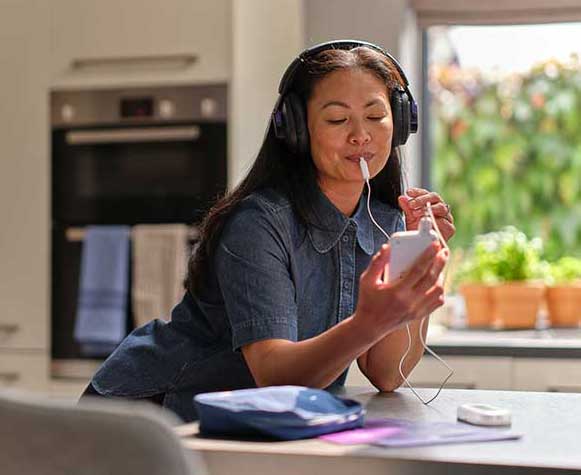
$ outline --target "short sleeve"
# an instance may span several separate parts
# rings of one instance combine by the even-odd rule
[[[290,259],[288,242],[281,221],[273,211],[256,203],[246,204],[231,217],[225,227],[216,250],[214,259],[217,278],[221,289],[228,319],[231,325],[233,350],[238,350],[245,345],[259,340],[276,339],[297,340],[297,311],[295,285],[290,272]]]

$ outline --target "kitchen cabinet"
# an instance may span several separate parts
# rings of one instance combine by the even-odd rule
[[[447,388],[470,389],[511,389],[512,362],[510,357],[479,357],[445,356],[442,358],[454,369],[454,374],[446,385]],[[409,378],[410,382],[416,387],[433,387],[438,388],[447,376],[448,372],[447,368],[434,358],[430,356],[424,356]],[[355,362],[350,369],[347,381],[348,385],[371,385],[360,371]]]
[[[510,357],[476,357],[444,356],[443,358],[455,372],[447,384],[451,388],[476,389],[494,389],[499,390],[511,388],[511,376],[512,362]],[[412,373],[410,380],[414,385],[428,387],[439,387],[449,372],[441,363],[431,356],[425,356]]]
[[[0,312],[0,348],[23,349],[38,349],[44,351],[48,351],[48,317],[46,309],[42,308],[37,308],[25,301],[18,301],[14,298],[10,300],[3,300],[11,304],[2,304]],[[26,313],[20,313],[20,309],[30,307],[32,312]]]
[[[41,0],[24,2],[2,0],[0,4],[0,61],[2,68],[0,79],[1,106],[0,111],[0,216],[3,224],[0,236],[0,348],[48,349],[48,239],[49,235],[48,216],[49,199],[48,188],[49,181],[47,85],[48,27],[45,3]]]
[[[524,358],[522,359],[514,359],[513,366],[513,386],[521,390],[560,392],[572,392],[581,393],[581,362],[577,359],[530,358]]]
[[[24,387],[30,389],[45,388],[48,373],[49,333],[49,284],[48,280],[49,258],[49,201],[48,108],[49,14],[49,3],[42,0],[19,1],[15,0],[0,0],[0,63],[2,67],[0,78],[0,216],[2,222],[0,236],[0,387]]]
[[[454,369],[454,374],[445,386],[449,388],[506,390],[533,391],[568,392],[581,392],[581,365],[578,359],[572,358],[547,358],[496,356],[459,356],[443,355],[444,360]],[[433,357],[426,355],[414,370],[409,379],[414,386],[421,387],[439,387],[447,374],[447,370]],[[371,385],[354,362],[350,369],[347,381],[347,385],[367,386]]]
[[[7,389],[13,389],[42,392],[46,392],[48,387],[48,382],[49,356],[47,352],[35,351],[21,351],[15,350],[7,351],[0,349],[0,390]]]
[[[56,0],[51,2],[51,79],[54,87],[86,87],[158,84],[205,82],[225,82],[230,78],[231,55],[231,0],[194,1],[188,0],[169,0],[162,2],[155,0]]]

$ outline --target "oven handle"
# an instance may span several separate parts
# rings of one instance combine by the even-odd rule
[[[70,145],[83,145],[124,143],[149,142],[172,142],[198,140],[201,134],[200,127],[196,126],[189,126],[185,127],[159,127],[137,128],[70,131],[66,135],[66,142]]]

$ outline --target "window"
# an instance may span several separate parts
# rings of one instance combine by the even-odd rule
[[[431,183],[453,207],[458,232],[451,244],[456,248],[466,248],[477,234],[497,230],[506,225],[514,225],[529,235],[543,237],[547,258],[554,258],[564,255],[581,255],[581,47],[578,39],[581,35],[581,23],[559,23],[540,25],[490,26],[430,26],[424,35],[429,91],[424,100],[429,112],[428,155]]]

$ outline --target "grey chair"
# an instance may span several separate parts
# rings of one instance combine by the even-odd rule
[[[43,400],[32,394],[11,392],[0,393],[0,473],[6,475],[207,475],[201,456],[184,450],[179,439],[172,429],[172,425],[179,422],[151,404],[89,400],[81,405],[69,403]]]

